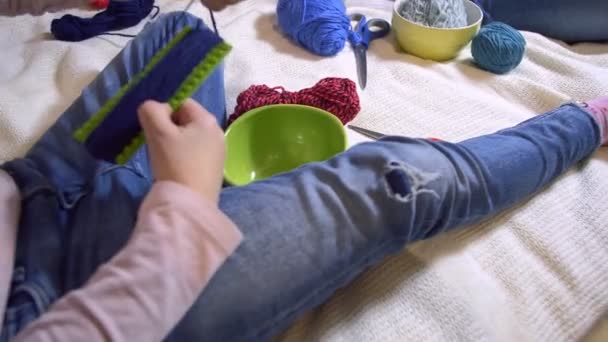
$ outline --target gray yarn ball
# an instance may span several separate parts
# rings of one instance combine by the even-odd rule
[[[403,3],[399,11],[400,15],[409,20],[419,24],[431,27],[444,28],[454,28],[467,26],[467,17],[464,0],[408,0]]]

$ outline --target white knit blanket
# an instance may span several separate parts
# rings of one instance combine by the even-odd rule
[[[346,288],[339,291],[329,302],[305,316],[279,338],[283,341],[449,341],[457,340],[524,341],[569,341],[584,337],[608,307],[608,149],[596,153],[590,161],[571,171],[548,189],[520,206],[486,222],[409,246],[379,266],[366,272]],[[471,66],[469,50],[465,50],[457,60],[445,64],[426,61],[398,52],[392,36],[373,43],[368,54],[368,85],[360,95],[363,109],[354,122],[359,126],[383,132],[425,137],[431,136],[456,141],[510,126],[572,98],[585,99],[608,94],[608,45],[586,44],[571,46],[531,33],[524,33],[529,45],[523,63],[509,75],[495,76]],[[53,40],[46,34],[56,13],[39,17],[0,18],[0,161],[22,155],[76,97],[84,86],[94,78],[128,40],[120,37],[98,38],[79,43],[66,43]],[[275,29],[274,0],[250,0],[217,14],[220,34],[235,47],[226,64],[227,105],[234,109],[236,95],[253,84],[282,85],[291,90],[307,87],[328,76],[356,78],[355,63],[350,46],[336,57],[319,58],[291,43]],[[361,7],[353,1],[347,3],[349,9],[390,20],[392,1],[360,1]],[[188,1],[158,1],[163,12],[184,8]],[[206,18],[206,13],[198,3],[191,11]],[[126,32],[138,32],[141,25]]]

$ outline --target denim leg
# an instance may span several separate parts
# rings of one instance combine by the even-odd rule
[[[205,27],[201,20],[184,12],[162,15],[149,25],[119,53],[31,149],[24,158],[17,159],[0,166],[12,176],[20,189],[22,199],[14,275],[0,336],[0,341],[5,341],[42,313],[58,298],[66,292],[83,284],[99,265],[112,257],[127,241],[131,233],[140,201],[150,188],[152,176],[144,147],[124,166],[94,160],[82,145],[72,138],[73,131],[79,127],[136,74],[141,71],[156,52],[165,45],[185,26],[197,29]],[[223,69],[219,66],[192,96],[215,115],[221,125],[225,120]]]
[[[535,118],[512,128],[457,144],[393,137],[377,142],[361,144],[326,162],[307,165],[294,171],[246,186],[227,189],[222,193],[220,207],[244,233],[244,243],[219,271],[171,336],[171,341],[258,341],[267,339],[287,327],[295,318],[326,300],[337,289],[343,286],[368,267],[413,241],[429,238],[442,232],[486,218],[524,199],[540,189],[576,163],[591,154],[599,144],[599,128],[588,114],[575,105],[565,105],[552,112]]]
[[[473,0],[481,5],[487,15],[494,20],[504,22],[518,29],[540,33],[546,36],[572,43],[589,41],[608,41],[608,1],[604,0]]]

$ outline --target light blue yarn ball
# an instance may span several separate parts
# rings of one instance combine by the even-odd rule
[[[482,27],[477,36],[473,39],[471,49],[472,54],[475,61],[481,68],[496,74],[504,74],[512,70],[520,64],[523,58],[526,46],[526,42],[522,34],[517,30],[506,24],[498,22],[492,22]]]
[[[350,19],[346,16],[346,12],[344,4],[342,0],[279,0],[277,6],[277,12],[278,22],[280,29],[296,42],[308,50],[318,55],[325,56],[331,56],[336,54],[344,48],[350,29]]]

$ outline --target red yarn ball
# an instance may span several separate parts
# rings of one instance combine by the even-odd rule
[[[228,121],[229,125],[243,114],[253,109],[267,105],[278,104],[298,104],[312,106],[322,109],[335,115],[344,124],[352,121],[360,110],[360,103],[356,88],[356,84],[351,80],[342,78],[324,78],[311,88],[306,88],[296,92],[291,92],[287,91],[281,86],[271,88],[265,85],[253,85],[241,93],[237,98],[237,104],[235,108],[234,113],[229,116]]]

